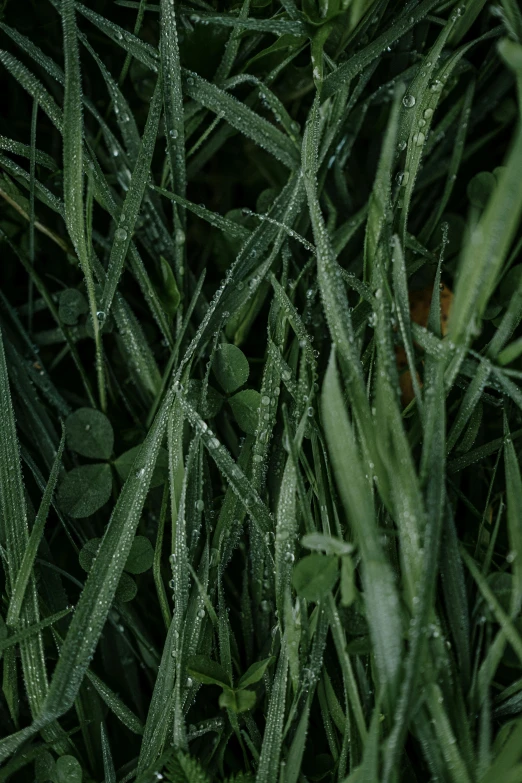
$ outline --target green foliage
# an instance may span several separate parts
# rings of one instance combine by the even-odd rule
[[[64,755],[59,758],[56,763],[56,768],[55,779],[56,783],[81,783],[82,779],[82,772],[81,765],[75,757],[67,755]]]
[[[294,568],[292,580],[295,589],[298,595],[310,601],[318,601],[326,595],[334,588],[339,576],[339,565],[337,557],[331,555],[311,554],[300,560]]]
[[[245,389],[230,397],[228,401],[238,425],[245,433],[254,434],[257,428],[258,422],[258,414],[261,402],[261,395],[253,389]]]
[[[224,344],[218,347],[213,364],[214,373],[220,385],[226,393],[231,393],[235,391],[247,381],[249,374],[249,367],[248,362],[242,351],[234,345],[228,344]]]
[[[59,297],[59,315],[61,320],[65,325],[70,326],[76,325],[80,316],[85,314],[88,310],[88,304],[82,293],[78,289],[72,288],[64,290]]]
[[[66,422],[66,440],[68,448],[83,456],[95,459],[109,459],[113,449],[114,435],[111,423],[104,414],[96,410],[87,408],[80,408],[68,416]]]
[[[154,555],[153,549],[149,539],[143,536],[136,536],[133,541],[125,566],[125,570],[133,574],[139,574],[145,572],[152,566]]]
[[[91,516],[108,502],[111,493],[112,481],[110,466],[104,463],[98,463],[74,468],[65,475],[58,488],[58,502],[62,511],[74,518],[82,518]]]
[[[518,3],[361,0],[244,0],[241,4],[51,0],[47,3],[1,3],[0,62],[5,99],[0,131],[2,283],[0,297],[0,781],[183,783],[344,783],[440,780],[452,783],[521,781],[522,557],[522,481],[520,468],[522,399],[522,124],[522,17]]]
[[[133,468],[135,460],[140,450],[140,446],[135,446],[120,455],[114,462],[114,466],[120,478],[123,482],[127,479]],[[166,480],[168,468],[168,455],[165,449],[160,448],[157,459],[151,479],[151,488],[162,486]]]

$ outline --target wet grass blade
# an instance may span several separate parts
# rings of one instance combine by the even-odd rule
[[[107,402],[106,395],[105,374],[103,364],[101,335],[90,251],[87,245],[84,214],[83,143],[83,124],[80,67],[74,4],[74,0],[62,0],[62,20],[64,40],[65,68],[65,83],[63,125],[64,202],[66,225],[77,254],[85,278],[96,349],[96,361],[99,397],[102,410],[106,409]]]
[[[159,78],[151,101],[149,113],[132,177],[119,217],[114,236],[101,303],[103,318],[107,317],[117,288],[143,198],[147,187],[150,174],[150,167],[156,141],[161,113],[162,100],[161,95],[161,80]]]
[[[397,609],[399,600],[393,580],[392,572],[382,550],[377,531],[374,508],[369,484],[363,473],[352,427],[346,414],[335,363],[335,354],[331,355],[322,395],[322,412],[328,447],[338,488],[347,514],[361,549],[362,563],[362,573],[368,621],[375,651],[376,660],[383,697],[392,704],[396,697],[402,657],[402,631]],[[344,465],[352,466],[350,480],[346,477]]]
[[[185,130],[181,70],[177,26],[174,4],[167,0],[161,0],[161,24],[160,55],[162,63],[163,89],[163,101],[165,113],[167,148],[172,187],[175,193],[181,197],[185,197],[187,184],[185,154]],[[179,239],[184,236],[185,222],[184,209],[173,204],[174,229]],[[178,281],[184,279],[184,242],[176,241],[176,266]]]
[[[62,436],[45,490],[23,557],[12,591],[6,621],[7,625],[16,626],[17,624],[29,580],[33,571],[34,562],[43,533],[53,494],[61,467],[61,463],[65,441],[65,430],[62,430]]]
[[[494,289],[522,211],[522,196],[515,173],[522,162],[522,128],[516,132],[503,174],[478,224],[473,230],[464,250],[460,263],[458,280],[450,318],[449,331],[450,338],[458,345],[466,346],[470,343],[477,328],[477,321],[482,315]]]

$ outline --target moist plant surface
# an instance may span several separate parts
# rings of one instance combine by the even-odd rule
[[[228,783],[521,783],[522,775],[522,482],[519,459],[522,430],[522,13],[516,0],[245,0],[238,2],[115,0],[2,0],[0,15],[0,252],[0,781]]]

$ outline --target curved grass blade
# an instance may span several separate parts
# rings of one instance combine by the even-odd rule
[[[101,698],[114,715],[116,716],[127,729],[135,734],[139,735],[143,734],[144,729],[143,725],[136,715],[122,701],[117,694],[112,691],[95,673],[88,669],[86,673],[87,678],[94,687]]]
[[[522,163],[522,126],[517,131],[501,178],[479,222],[472,231],[461,258],[448,330],[449,338],[460,347],[458,360],[462,362],[463,352],[472,340],[477,328],[477,321],[482,315],[495,286],[522,212],[522,194],[517,173]]]
[[[63,121],[63,156],[65,221],[85,278],[96,350],[96,366],[101,409],[105,411],[107,404],[101,335],[91,259],[85,232],[83,166],[83,127],[80,64],[78,47],[74,0],[62,0],[63,41],[65,58],[65,83]]]
[[[288,669],[288,657],[285,643],[282,643],[280,654],[271,690],[271,696],[267,715],[266,724],[255,783],[271,783],[278,778],[284,720]]]
[[[150,104],[150,108],[140,148],[129,187],[119,218],[111,251],[101,303],[102,309],[106,317],[111,307],[113,298],[116,291],[141,205],[150,174],[150,168],[155,146],[161,112],[161,78],[159,78]]]
[[[179,196],[185,197],[187,183],[185,157],[185,129],[181,71],[176,17],[174,4],[167,0],[161,0],[160,6],[161,10],[160,23],[161,27],[160,54],[162,65],[163,91],[163,100],[165,115],[168,160],[171,174],[172,188]],[[185,218],[184,209],[173,204],[174,227],[179,237],[185,231]],[[179,282],[184,278],[184,243],[176,242],[176,269]]]
[[[21,643],[28,639],[33,635],[48,627],[53,625],[69,614],[73,609],[73,607],[68,607],[40,621],[35,625],[27,627],[8,636],[0,641],[0,656],[8,649],[13,646]]]
[[[30,535],[27,544],[11,595],[6,621],[7,625],[16,626],[18,621],[27,588],[33,569],[34,562],[43,533],[53,494],[59,474],[65,441],[65,430],[62,428],[62,435],[46,488]]]
[[[248,239],[251,232],[246,228],[240,224],[206,208],[201,205],[189,201],[176,193],[172,193],[163,188],[154,186],[154,190],[169,199],[192,212],[206,222],[222,231],[225,234],[235,239],[244,240]]]
[[[278,160],[291,170],[295,170],[298,166],[298,154],[295,146],[288,137],[251,109],[218,87],[207,81],[194,72],[190,72],[183,70],[183,89],[191,98],[220,116],[234,128],[253,140],[256,144],[270,153]]]
[[[0,136],[0,148],[8,152],[28,158],[31,156],[31,147],[22,143],[1,135]],[[46,153],[38,149],[34,149],[34,154],[35,162],[39,165],[44,167],[52,171],[57,171],[58,167],[56,163],[52,157]]]
[[[0,507],[2,515],[8,563],[7,576],[9,584],[13,589],[22,565],[28,539],[27,513],[20,462],[20,455],[5,356],[3,335],[0,331]],[[20,649],[26,691],[33,718],[39,713],[48,693],[48,680],[41,631],[37,632],[21,642]],[[31,573],[29,580],[27,595],[21,609],[21,625],[36,626],[39,622],[38,598],[34,579]],[[58,726],[49,726],[44,735],[47,739],[60,740],[62,733]]]
[[[74,616],[61,649],[45,701],[32,725],[0,742],[0,758],[8,757],[26,739],[66,712],[72,707],[96,646],[116,591],[117,586],[133,541],[165,430],[174,392],[172,388],[165,398],[154,422],[136,456],[133,468],[122,489],[77,605]]]
[[[327,444],[341,498],[361,550],[362,562],[362,574],[368,623],[374,647],[381,688],[386,699],[392,704],[397,696],[398,680],[402,663],[402,631],[398,610],[399,600],[392,573],[381,546],[376,524],[374,507],[369,483],[364,475],[352,427],[348,419],[336,369],[334,352],[332,353],[325,379],[322,396],[322,412]],[[350,466],[350,479],[347,481],[346,466]]]
[[[424,0],[414,8],[407,7],[392,25],[366,47],[356,53],[346,62],[341,65],[324,80],[321,95],[322,99],[326,99],[340,90],[379,56],[389,46],[404,35],[427,16],[433,7],[437,5],[437,0]]]
[[[102,752],[104,772],[105,779],[105,783],[116,783],[116,774],[108,737],[104,724],[102,723],[100,727],[101,735]]]

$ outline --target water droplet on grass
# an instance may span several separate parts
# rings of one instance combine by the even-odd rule
[[[407,108],[411,108],[415,105],[416,101],[415,97],[411,94],[406,94],[403,98],[403,105]]]

